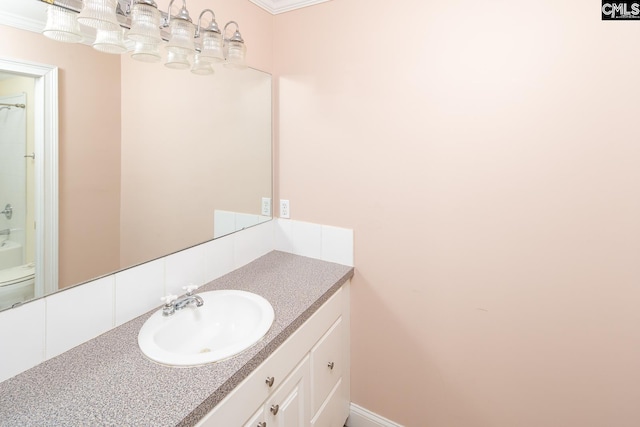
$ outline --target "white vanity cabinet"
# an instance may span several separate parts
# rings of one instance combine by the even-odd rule
[[[350,401],[349,304],[349,282],[347,282],[279,347],[198,423],[198,427],[335,427],[342,427],[348,417]]]

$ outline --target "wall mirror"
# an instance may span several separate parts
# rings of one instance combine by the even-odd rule
[[[272,198],[271,109],[271,75],[254,69],[238,71],[217,67],[214,75],[202,76],[132,60],[128,55],[110,55],[98,52],[85,45],[57,43],[42,36],[36,31],[44,25],[44,4],[36,1],[16,2],[0,0],[0,58],[57,66],[58,149],[57,156],[57,273],[55,286],[46,285],[40,295],[34,291],[27,299],[71,286],[145,262],[270,219],[270,212],[265,212],[263,200]],[[28,240],[38,225],[36,219],[39,207],[30,205],[27,196],[32,189],[28,172],[40,155],[27,138],[11,155],[0,153],[1,159],[15,158],[15,169],[25,170],[24,182],[18,182],[16,187],[24,189],[25,201],[15,201],[12,220],[0,213],[0,230],[13,230],[8,234],[0,234],[0,244],[14,248],[19,244],[21,258],[6,268],[21,267],[37,264],[36,243]],[[37,101],[29,91],[7,83],[22,76],[11,71],[0,72],[0,96],[10,104],[26,104],[26,109],[17,107],[0,110],[0,127],[4,114],[11,124],[8,133],[0,133],[3,139],[20,123],[29,121],[29,106]],[[42,13],[35,21],[10,6],[30,3]],[[0,210],[10,203],[15,191],[3,190],[4,183],[0,182]],[[15,302],[0,301],[0,310]],[[5,281],[0,268],[0,291]],[[24,119],[16,118],[23,111]]]

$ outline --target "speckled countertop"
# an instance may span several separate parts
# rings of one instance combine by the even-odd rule
[[[234,289],[250,291],[263,296],[274,306],[275,321],[263,340],[231,359],[199,367],[185,368],[164,367],[149,360],[140,352],[137,342],[138,331],[152,312],[143,315],[94,339],[39,365],[0,384],[0,426],[193,426],[263,361],[343,284],[353,275],[353,268],[275,251],[202,287],[200,291],[219,289]]]

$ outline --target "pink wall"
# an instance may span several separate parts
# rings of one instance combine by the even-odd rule
[[[640,60],[636,54],[640,28],[637,22],[600,22],[599,2],[566,1],[514,2],[500,1],[336,0],[275,17],[274,62],[279,91],[278,190],[280,197],[290,199],[292,218],[354,228],[356,276],[352,288],[352,399],[356,403],[407,426],[449,427],[634,426],[640,425],[640,196],[640,147],[635,127],[640,111]]]
[[[188,0],[188,6],[192,19],[196,21],[201,11],[207,8],[212,9],[216,15],[216,19],[221,29],[232,19],[238,23],[247,48],[247,62],[249,66],[269,73],[273,73],[273,45],[272,40],[274,17],[269,13],[247,0],[243,1],[213,0]],[[207,14],[205,18],[206,23],[211,15]]]

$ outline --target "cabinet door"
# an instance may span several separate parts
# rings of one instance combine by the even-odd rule
[[[309,390],[309,357],[305,356],[301,362],[285,381],[274,393],[267,401],[265,405],[266,420],[268,427],[304,427],[310,425]]]
[[[312,415],[318,411],[342,376],[343,368],[343,337],[342,318],[339,318],[334,324],[311,350],[311,381],[312,403]]]
[[[264,406],[261,406],[255,414],[244,424],[243,423],[243,427],[265,427],[266,425],[264,419]]]
[[[343,427],[347,418],[342,410],[343,396],[342,383],[341,378],[331,392],[321,408],[312,420],[312,427]]]

